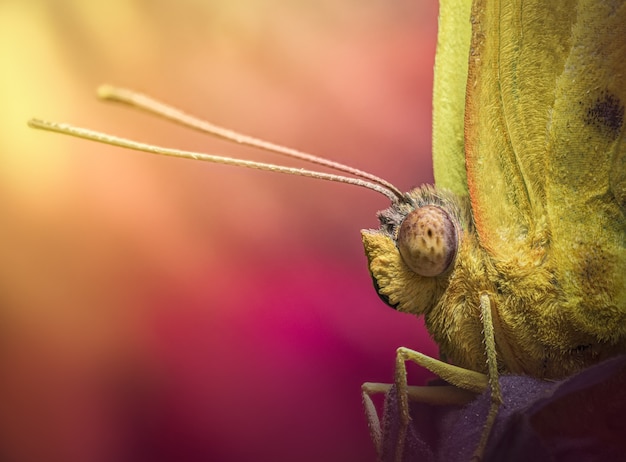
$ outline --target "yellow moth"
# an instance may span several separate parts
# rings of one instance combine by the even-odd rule
[[[183,124],[231,140],[337,169],[340,175],[152,146],[63,124],[31,120],[31,126],[147,152],[305,176],[357,185],[383,193],[393,202],[390,208],[380,213],[381,229],[361,232],[370,270],[379,294],[397,310],[425,316],[427,328],[439,346],[445,363],[405,348],[398,348],[395,381],[398,393],[400,424],[393,450],[395,461],[403,460],[411,400],[463,404],[490,387],[491,407],[482,426],[482,435],[473,452],[475,458],[483,457],[502,399],[498,377],[503,374],[525,375],[545,380],[561,379],[605,359],[626,352],[626,144],[624,140],[624,102],[626,98],[626,3],[617,1],[541,1],[442,0],[434,95],[433,143],[436,187],[426,186],[404,193],[378,177],[338,163],[248,137],[199,120],[145,96],[127,90],[104,86],[98,92],[102,98],[135,106]],[[408,387],[404,362],[413,361],[428,368],[452,385],[443,387]],[[365,383],[362,389],[374,441],[380,453],[382,433],[370,395],[389,390],[389,385]]]

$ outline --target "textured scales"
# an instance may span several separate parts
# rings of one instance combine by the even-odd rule
[[[435,59],[435,76],[433,84],[433,165],[435,181],[439,188],[445,188],[460,196],[468,196],[468,190],[465,163],[464,140],[464,116],[468,63],[471,35],[471,25],[469,20],[472,0],[440,0],[437,48]]]
[[[512,347],[514,358],[503,358],[522,364],[524,372],[537,377],[561,377],[626,349],[626,250],[625,246],[626,226],[623,204],[614,199],[622,195],[626,145],[623,139],[623,116],[626,97],[626,6],[623,2],[572,1],[566,2],[478,2],[473,6],[473,28],[466,102],[466,162],[472,209],[481,245],[487,250],[492,264],[504,285],[496,307],[505,333],[500,337]]]

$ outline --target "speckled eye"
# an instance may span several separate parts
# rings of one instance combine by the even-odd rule
[[[400,227],[397,238],[397,246],[404,261],[410,269],[421,276],[432,277],[444,273],[450,266],[454,260],[457,250],[457,233],[455,226],[450,217],[442,208],[431,205],[416,208],[406,216]]]

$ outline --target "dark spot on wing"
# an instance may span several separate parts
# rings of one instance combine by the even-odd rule
[[[589,242],[581,242],[577,249],[571,255],[578,260],[578,280],[582,290],[587,296],[586,303],[596,316],[600,316],[604,310],[612,311],[604,302],[598,304],[590,301],[599,298],[596,300],[609,300],[613,298],[616,284],[608,275],[614,274],[616,262],[616,257],[602,248],[602,246]]]
[[[579,253],[580,260],[580,273],[581,283],[590,289],[595,285],[599,284],[602,280],[605,273],[610,262],[605,253],[599,247],[587,244],[582,247],[585,250]]]
[[[603,92],[591,105],[587,110],[585,116],[585,123],[594,126],[600,130],[606,132],[609,137],[613,140],[618,137],[622,127],[624,118],[624,106],[618,97],[609,92]]]

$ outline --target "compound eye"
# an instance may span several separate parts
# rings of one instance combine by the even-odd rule
[[[456,255],[458,242],[456,228],[449,215],[440,207],[430,205],[416,209],[407,215],[400,227],[397,239],[397,246],[404,261],[410,269],[421,276],[430,277],[440,275],[449,269]]]

